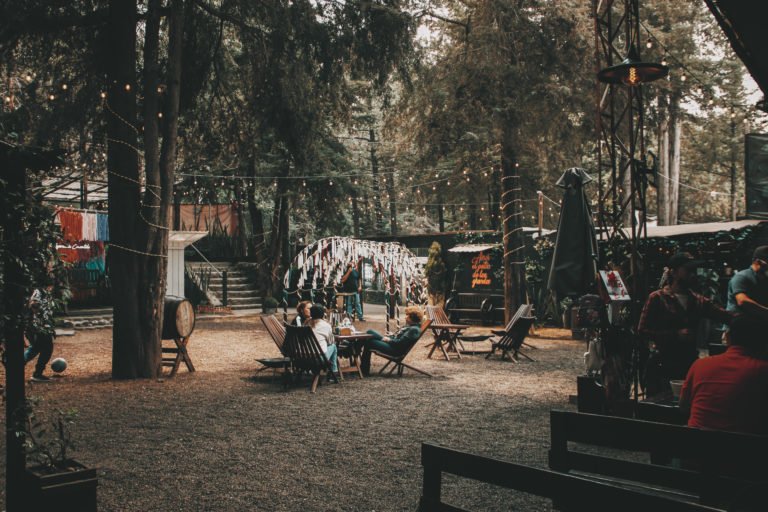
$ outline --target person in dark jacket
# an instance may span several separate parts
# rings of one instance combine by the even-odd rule
[[[696,344],[696,332],[701,319],[707,318],[724,323],[729,323],[732,315],[705,297],[690,290],[698,264],[690,253],[676,253],[670,260],[667,269],[667,283],[660,289],[650,294],[643,309],[638,328],[639,333],[652,342],[655,352],[649,360],[649,364],[646,371],[647,394],[652,394],[669,388],[669,380],[684,380],[691,365],[698,357],[698,350]]]
[[[385,336],[373,330],[366,331],[373,336],[373,339],[366,341],[361,361],[361,369],[364,375],[369,375],[370,371],[371,350],[375,350],[389,355],[396,356],[401,355],[408,351],[419,338],[421,331],[420,327],[423,317],[423,313],[419,307],[415,306],[406,307],[405,314],[406,326],[402,328],[392,336]]]

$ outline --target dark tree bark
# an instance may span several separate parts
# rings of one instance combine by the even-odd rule
[[[379,182],[379,175],[378,158],[376,148],[376,138],[374,129],[370,129],[369,132],[370,154],[372,177],[372,189],[374,196],[375,234],[384,234],[383,213],[381,197],[381,190]]]
[[[287,180],[279,179],[274,204],[268,254],[268,259],[262,267],[262,288],[267,296],[273,296],[278,288],[281,277],[280,270],[284,245],[284,237],[287,237],[288,221],[288,189]],[[283,166],[281,176],[288,176],[289,164],[287,159]]]
[[[251,245],[250,249],[256,262],[260,265],[264,262],[264,253],[265,243],[263,213],[257,206],[255,194],[255,186],[248,186],[246,192],[248,209],[251,222],[252,230]],[[256,168],[255,157],[251,157],[248,164],[247,172],[249,177],[255,178],[256,172]]]
[[[505,321],[508,322],[523,300],[525,295],[524,284],[524,273],[525,269],[524,258],[524,243],[522,235],[522,214],[519,207],[520,201],[520,180],[516,166],[516,154],[507,135],[502,143],[502,178],[501,189],[503,244],[505,315]]]
[[[138,136],[135,94],[137,85],[135,81],[136,61],[136,0],[111,0],[107,32],[110,39],[110,57],[108,71],[109,90],[107,95],[108,115],[107,121],[108,147],[108,196],[110,208],[109,223],[110,237],[109,266],[113,292],[114,317],[113,330],[113,378],[130,378],[156,375],[156,369],[147,367],[138,306],[139,272],[142,261],[141,255],[142,249],[137,238],[140,196],[139,177],[139,156],[135,148]]]
[[[352,200],[354,238],[360,238],[360,211],[358,203],[357,194],[357,190],[353,190],[351,198]]]
[[[172,0],[169,19],[167,80],[165,110],[159,111],[159,24],[161,0],[150,0],[147,9],[143,62],[145,190],[141,193],[138,153],[135,148],[137,136],[135,91],[136,45],[136,0],[113,0],[110,5],[109,31],[111,35],[112,57],[109,72],[111,88],[108,95],[111,115],[108,122],[109,149],[108,153],[111,250],[110,268],[114,294],[113,359],[112,378],[155,378],[161,372],[161,334],[164,299],[166,288],[168,239],[176,156],[184,12],[185,0]]]
[[[388,195],[389,197],[390,221],[390,232],[393,236],[398,234],[397,213],[397,199],[396,195],[394,173],[385,181]]]

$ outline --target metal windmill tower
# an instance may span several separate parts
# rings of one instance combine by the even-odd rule
[[[598,221],[601,242],[615,249],[628,243],[630,247],[629,267],[625,274],[629,290],[636,301],[644,294],[642,243],[646,235],[646,194],[649,170],[646,164],[646,150],[644,136],[644,97],[643,84],[667,76],[668,68],[660,64],[640,61],[639,0],[593,0],[593,13],[595,25],[596,67],[597,74],[596,89],[598,144]]]
[[[640,43],[639,0],[593,0],[593,13],[595,25],[596,91],[598,142],[598,221],[601,243],[614,254],[629,245],[629,266],[621,269],[630,297],[628,314],[619,321],[601,328],[600,336],[611,349],[604,371],[604,382],[610,400],[622,401],[625,392],[633,390],[636,403],[640,390],[640,342],[635,330],[647,288],[642,246],[647,235],[646,220],[646,193],[648,182],[648,171],[644,133],[644,97],[643,84],[667,76],[668,68],[660,64],[641,61],[639,53]],[[606,269],[608,261],[600,261],[601,267]]]

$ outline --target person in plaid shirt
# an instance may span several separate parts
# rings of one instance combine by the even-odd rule
[[[644,306],[638,328],[639,333],[647,338],[654,346],[656,353],[651,356],[646,372],[647,393],[652,394],[669,388],[669,380],[684,380],[691,365],[698,357],[696,342],[696,334],[700,319],[707,318],[724,323],[729,323],[732,315],[712,301],[690,289],[695,276],[695,269],[699,264],[690,253],[682,252],[671,257],[667,267],[667,284],[660,289],[650,294]]]
[[[32,378],[33,382],[47,382],[51,379],[43,374],[47,364],[51,358],[53,351],[53,340],[55,336],[54,313],[54,302],[52,294],[53,284],[47,284],[46,288],[39,288],[34,290],[28,302],[28,308],[30,315],[26,330],[26,335],[29,342],[29,346],[24,353],[25,364],[38,356]]]

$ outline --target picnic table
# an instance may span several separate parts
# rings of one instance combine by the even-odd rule
[[[343,335],[334,335],[339,351],[339,357],[344,357],[348,358],[350,364],[346,367],[339,366],[339,371],[342,375],[345,373],[357,373],[360,378],[364,378],[362,372],[360,365],[360,360],[363,350],[365,341],[372,339],[373,335],[363,332]]]

